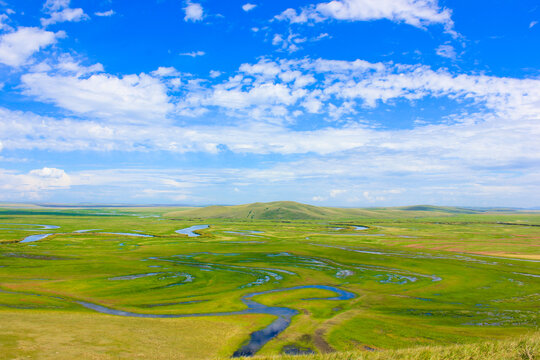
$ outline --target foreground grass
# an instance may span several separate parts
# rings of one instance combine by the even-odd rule
[[[54,311],[0,311],[0,359],[155,359],[205,359],[221,356],[226,357],[242,343],[247,335],[269,321],[271,317],[260,315],[249,315],[232,317],[185,319],[146,319],[110,316],[101,314]]]
[[[394,350],[376,351],[372,352],[368,351],[362,351],[338,353],[311,355],[305,355],[257,356],[249,359],[256,360],[531,360],[540,359],[540,333],[537,332],[530,335],[512,339],[484,342],[474,344],[443,346],[427,346]]]

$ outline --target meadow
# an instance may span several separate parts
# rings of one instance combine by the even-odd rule
[[[538,326],[540,319],[540,214],[505,210],[476,212],[442,208],[343,210],[281,205],[276,208],[237,208],[235,212],[218,209],[122,208],[82,209],[46,208],[0,208],[0,353],[7,358],[71,359],[77,357],[100,359],[130,358],[195,359],[225,358],[255,353],[262,358],[295,355],[324,359],[352,358],[381,359],[406,358],[412,349],[442,354],[449,349],[469,349],[474,345],[519,349],[519,341],[533,341],[530,350],[538,355]],[[188,236],[175,231],[196,225],[209,225]],[[39,241],[20,242],[31,235],[52,234]],[[252,353],[238,353],[248,344],[255,344]]]

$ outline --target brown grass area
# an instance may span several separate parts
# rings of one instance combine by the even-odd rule
[[[463,244],[450,244],[448,243],[435,246],[425,243],[414,243],[412,244],[403,245],[403,247],[418,249],[427,249],[431,250],[464,253],[493,256],[513,258],[520,258],[525,259],[540,260],[540,254],[531,254],[515,253],[499,251],[482,251],[467,249],[466,247],[462,247]],[[515,246],[519,245],[528,246],[540,246],[535,244],[530,244],[514,243]],[[507,243],[491,243],[494,245],[510,245]]]
[[[480,252],[476,251],[475,254],[484,255],[494,256],[503,257],[516,258],[529,259],[536,260],[540,260],[540,254],[519,254],[513,253],[493,252]]]
[[[231,317],[185,319],[154,319],[132,318],[95,314],[52,311],[44,312],[12,311],[0,311],[0,359],[97,359],[101,360],[116,359],[207,359],[219,356],[228,357],[244,341],[248,339],[249,333],[270,322],[271,317],[262,315],[250,315]]]

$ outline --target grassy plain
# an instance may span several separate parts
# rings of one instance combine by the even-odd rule
[[[248,339],[251,332],[272,322],[272,315],[246,315],[169,319],[132,318],[100,314],[79,305],[76,301],[85,301],[125,311],[150,314],[181,314],[235,311],[245,309],[240,297],[250,292],[304,285],[333,285],[358,295],[353,300],[316,300],[331,295],[327,290],[306,289],[273,293],[257,296],[257,301],[269,305],[289,307],[299,311],[288,328],[264,346],[258,354],[272,356],[294,349],[321,353],[321,359],[339,359],[323,353],[353,351],[372,360],[383,354],[407,354],[405,348],[434,349],[442,354],[439,346],[501,340],[504,348],[506,338],[527,336],[538,343],[535,333],[540,319],[540,226],[540,214],[503,211],[488,213],[451,208],[379,209],[354,213],[332,209],[335,214],[323,220],[317,218],[327,210],[309,208],[306,216],[300,216],[303,207],[294,206],[295,221],[282,219],[290,207],[271,208],[277,219],[266,219],[268,212],[260,211],[252,218],[244,218],[244,208],[236,218],[192,219],[194,209],[143,208],[73,209],[0,209],[0,353],[12,358],[73,358],[82,354],[87,358],[209,358],[229,356]],[[199,224],[211,225],[196,237],[175,234],[175,230]],[[46,239],[30,243],[19,243],[26,235],[56,233]],[[58,225],[59,229],[35,231],[36,227],[16,224]],[[137,237],[110,233],[144,233],[155,237]],[[75,230],[99,229],[80,233]],[[369,229],[354,230],[361,225]]]
[[[390,350],[375,352],[366,351],[336,352],[329,354],[307,355],[299,355],[255,356],[252,360],[432,360],[436,359],[453,360],[533,360],[538,359],[540,352],[540,336],[537,332],[536,334],[514,338],[495,341],[487,341],[471,344],[460,345],[430,346],[424,346],[394,350]]]

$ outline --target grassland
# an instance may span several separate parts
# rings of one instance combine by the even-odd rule
[[[124,317],[100,314],[78,304],[79,300],[139,314],[187,314],[245,310],[241,297],[247,293],[305,285],[332,285],[358,295],[350,300],[324,300],[332,293],[319,289],[303,289],[265,294],[255,297],[259,303],[298,310],[290,325],[257,353],[262,356],[305,351],[316,352],[319,359],[367,358],[409,359],[413,350],[440,354],[425,358],[446,358],[446,352],[460,353],[455,344],[472,344],[464,349],[511,348],[520,336],[538,349],[537,329],[540,317],[540,214],[505,211],[491,212],[451,208],[350,209],[312,208],[293,203],[246,206],[227,218],[220,216],[223,209],[114,208],[100,209],[0,209],[0,352],[10,358],[204,358],[227,357],[248,340],[251,332],[266,326],[276,317],[266,314],[164,319]],[[197,237],[187,237],[174,231],[198,224],[211,225]],[[31,243],[19,243],[27,235],[53,233],[50,237]],[[56,225],[61,228],[49,230],[22,224]],[[149,234],[154,237],[136,237],[113,233]],[[354,230],[361,225],[369,229]]]
[[[309,355],[300,355],[258,356],[251,359],[257,360],[432,360],[436,359],[453,360],[529,360],[539,359],[540,353],[540,335],[536,332],[535,334],[509,339],[494,341],[488,341],[471,344],[461,345],[431,346],[425,346],[375,352],[366,351],[342,352],[338,352],[329,354]]]

